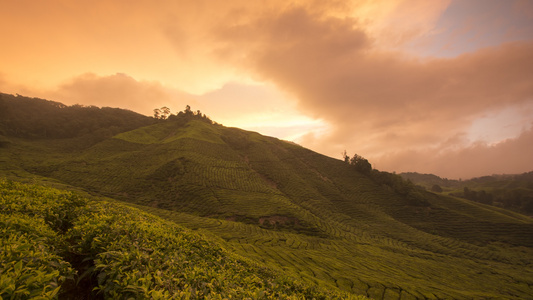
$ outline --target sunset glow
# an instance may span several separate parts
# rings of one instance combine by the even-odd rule
[[[433,173],[443,177],[462,178],[499,173],[519,173],[533,170],[533,0],[499,1],[494,0],[448,1],[404,0],[370,1],[208,1],[125,1],[0,0],[0,92],[48,99],[65,103],[119,107],[150,115],[155,107],[168,106],[175,113],[189,105],[225,126],[238,127],[293,141],[320,153],[338,158],[343,150],[367,157],[379,170]]]

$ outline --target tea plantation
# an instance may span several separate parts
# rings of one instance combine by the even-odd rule
[[[89,200],[71,192],[35,185],[24,184],[0,179],[0,217],[1,243],[0,296],[4,299],[48,299],[60,297],[71,299],[97,298],[116,299],[266,299],[322,299],[339,298],[362,299],[345,293],[328,291],[305,284],[246,259],[229,253],[218,245],[180,226],[115,201]]]
[[[533,219],[518,213],[442,193],[433,193],[420,189],[397,175],[375,170],[361,171],[342,160],[324,156],[292,143],[235,128],[224,127],[203,117],[180,114],[163,121],[138,118],[107,123],[102,111],[100,129],[96,123],[86,131],[80,123],[69,136],[51,132],[58,126],[23,127],[20,134],[17,126],[25,116],[0,124],[0,162],[2,237],[1,298],[25,299],[35,297],[73,299],[170,299],[220,298],[235,299],[302,299],[357,298],[361,295],[375,299],[530,299],[533,294]],[[47,135],[35,138],[41,128],[47,128]],[[34,122],[47,122],[42,118],[35,118]]]

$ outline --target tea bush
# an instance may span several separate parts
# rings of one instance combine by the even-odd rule
[[[55,232],[51,227],[63,225],[63,221],[57,222],[62,218],[54,206],[54,201],[63,202],[58,196],[62,193],[50,193],[45,189],[5,181],[0,179],[0,278],[0,298],[9,299],[24,299],[35,298],[50,299],[56,297],[60,289],[61,285],[66,279],[73,278],[75,273],[70,264],[59,255],[59,250],[64,243],[62,237]],[[54,215],[58,216],[55,220]]]

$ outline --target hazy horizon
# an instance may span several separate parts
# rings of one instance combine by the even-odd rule
[[[378,170],[427,173],[455,179],[495,174],[516,174],[533,170],[533,2],[520,0],[426,1],[422,0],[396,1],[271,1],[258,3],[247,1],[164,1],[156,5],[150,1],[114,1],[68,2],[56,0],[40,1],[0,1],[3,7],[0,30],[5,41],[0,50],[0,91],[73,104],[119,107],[150,115],[155,107],[168,106],[175,114],[189,104],[225,126],[234,126],[291,141],[328,156],[340,158],[343,150],[365,156]]]

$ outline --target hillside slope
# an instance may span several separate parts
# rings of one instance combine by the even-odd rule
[[[155,123],[158,120],[127,110],[117,108],[75,105],[67,106],[61,103],[42,99],[0,93],[0,135],[31,139],[64,138],[80,138],[77,143],[83,145],[100,141],[122,132]]]
[[[294,144],[235,128],[227,128],[194,116],[181,114],[164,122],[124,132],[82,149],[73,146],[77,139],[55,139],[31,140],[13,137],[4,137],[9,143],[0,150],[0,172],[8,177],[32,178],[79,187],[92,193],[121,200],[207,235],[227,249],[279,271],[321,286],[369,296],[377,299],[490,298],[522,299],[533,295],[533,221],[527,217],[477,203],[422,191],[413,194],[404,194],[361,173],[342,161],[324,156]]]

